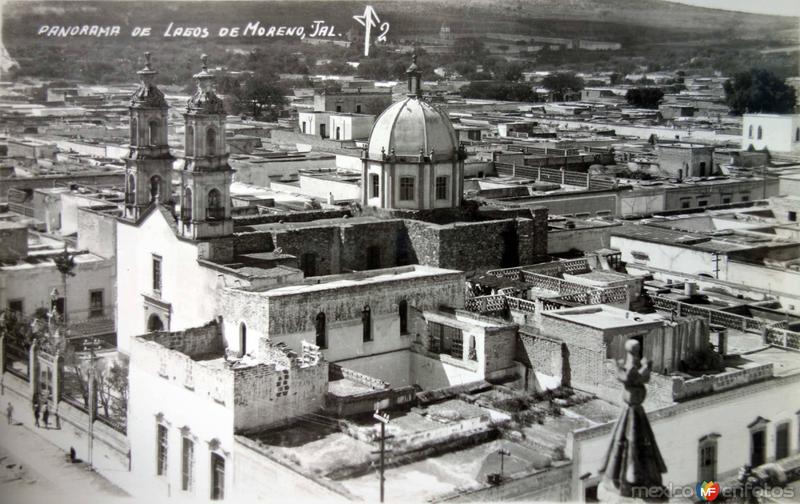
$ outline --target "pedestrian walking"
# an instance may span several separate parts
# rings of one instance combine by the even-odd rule
[[[38,402],[36,402],[34,408],[35,427],[40,427],[39,418],[40,420],[40,408]]]
[[[42,418],[46,429],[49,429],[49,417],[50,413],[49,410],[49,406],[50,405],[46,404],[45,405]]]
[[[6,412],[8,424],[11,425],[12,423],[13,410],[13,406],[10,401],[8,403],[6,411]]]

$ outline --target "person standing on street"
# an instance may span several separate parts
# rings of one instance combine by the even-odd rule
[[[13,406],[9,400],[7,407],[6,412],[8,424],[11,425],[12,423],[13,410]]]
[[[49,406],[46,402],[44,409],[42,418],[46,429],[49,429],[49,417],[50,413],[49,410]]]
[[[40,427],[39,419],[40,417],[40,407],[37,401],[34,405],[34,411],[35,425],[37,428]]]

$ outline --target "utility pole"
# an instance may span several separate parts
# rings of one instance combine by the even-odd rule
[[[500,476],[501,480],[503,478],[504,466],[504,457],[506,456],[510,456],[511,454],[509,450],[505,449],[500,449],[498,452],[501,458]]]
[[[83,343],[84,349],[90,351],[90,367],[88,375],[88,418],[89,422],[88,429],[88,462],[89,470],[93,470],[93,426],[96,414],[97,401],[96,398],[96,387],[95,364],[97,359],[96,350],[100,345],[99,339],[93,337]]]
[[[381,415],[377,409],[373,416],[380,424],[380,429],[381,433],[380,440],[380,457],[379,461],[380,485],[380,502],[384,503],[384,489],[385,479],[384,475],[385,465],[385,440],[392,437],[392,436],[387,437],[385,431],[386,426],[389,422],[389,417],[387,414]]]

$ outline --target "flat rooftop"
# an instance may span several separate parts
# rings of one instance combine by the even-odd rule
[[[606,305],[595,305],[588,307],[580,307],[544,312],[543,316],[556,318],[601,330],[659,323],[665,320],[663,316],[657,313],[645,314],[629,311]]]
[[[243,287],[242,290],[261,292],[265,295],[271,297],[329,290],[333,290],[348,287],[383,283],[406,280],[417,278],[461,274],[459,271],[420,265],[405,266],[334,275],[306,278],[303,283],[283,286],[251,287]]]

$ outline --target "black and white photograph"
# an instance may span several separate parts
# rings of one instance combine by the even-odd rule
[[[800,498],[800,1],[783,0],[0,0],[0,411],[0,503],[366,503],[549,502],[791,504]]]

